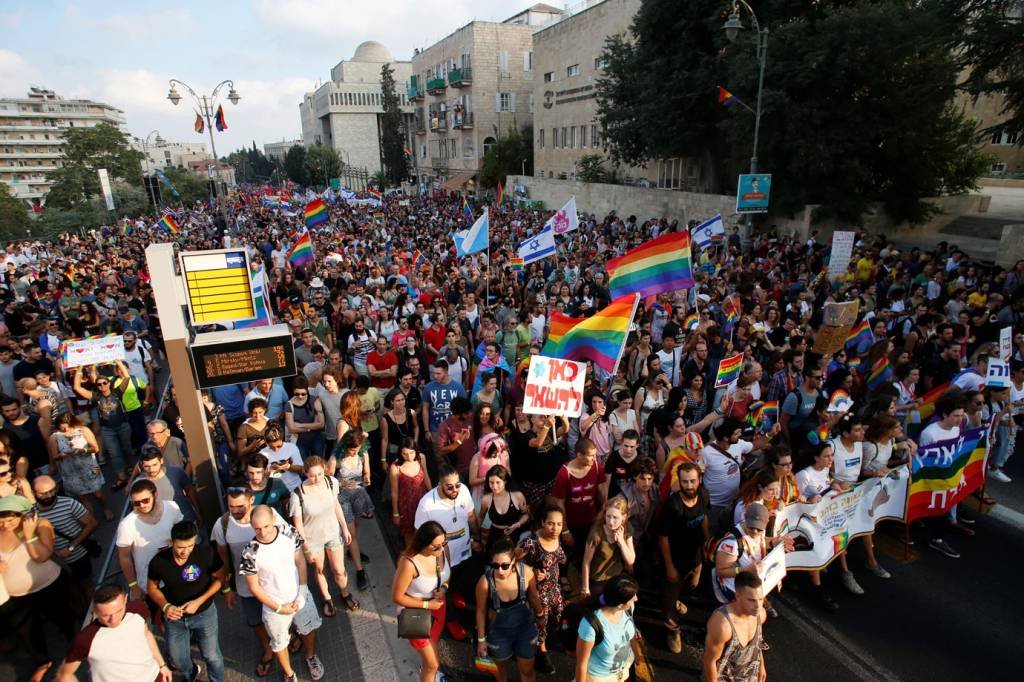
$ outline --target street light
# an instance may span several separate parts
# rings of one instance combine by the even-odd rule
[[[170,79],[169,83],[170,87],[167,98],[174,106],[178,105],[182,98],[176,88],[176,84],[182,86],[191,96],[195,102],[199,113],[205,120],[206,127],[209,133],[215,169],[219,178],[219,160],[216,150],[212,120],[216,114],[218,93],[225,84],[230,88],[226,98],[235,106],[241,98],[235,89],[233,81],[225,80],[218,84],[209,96],[197,94],[189,85],[177,79]],[[218,192],[213,195],[216,197],[221,210],[222,217],[226,220],[226,216],[223,205],[219,199]]]
[[[733,0],[732,10],[722,28],[728,40],[733,43],[740,33],[745,27],[740,18],[740,8],[745,9],[749,14],[753,23],[757,42],[757,57],[759,64],[759,78],[755,110],[755,121],[752,153],[750,163],[750,174],[756,173],[758,161],[757,153],[758,145],[764,75],[766,62],[769,32],[767,27],[761,27],[754,11],[745,0]]]

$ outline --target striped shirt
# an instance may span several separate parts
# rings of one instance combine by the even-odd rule
[[[72,541],[83,529],[82,520],[88,512],[82,504],[73,498],[58,495],[54,504],[47,509],[36,505],[40,518],[50,521],[55,530],[54,550],[62,550],[68,548]],[[88,556],[86,550],[77,545],[67,558],[67,563],[72,563]]]

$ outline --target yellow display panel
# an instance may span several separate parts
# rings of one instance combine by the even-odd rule
[[[220,324],[248,320],[256,317],[256,309],[252,291],[248,257],[244,250],[216,250],[196,252],[184,252],[180,254],[181,271],[184,282],[190,318],[194,325]]]

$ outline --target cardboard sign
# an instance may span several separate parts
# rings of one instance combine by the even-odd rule
[[[817,330],[814,335],[814,339],[813,352],[824,355],[830,355],[843,348],[853,326],[848,324],[836,327],[823,327]]]
[[[853,301],[839,302],[826,302],[823,309],[822,325],[832,327],[847,325],[853,325],[856,321],[860,303],[858,299]]]
[[[125,358],[123,335],[106,335],[67,340],[60,345],[60,357],[62,365],[65,370],[77,367],[98,364],[109,364]]]
[[[523,412],[529,414],[564,416],[571,418],[579,417],[583,410],[583,396],[586,374],[586,363],[558,359],[537,355],[531,358],[525,394]]]
[[[1005,362],[1010,362],[1012,358],[1012,337],[1013,331],[1012,327],[1005,327],[1000,330],[999,351],[1000,359]]]

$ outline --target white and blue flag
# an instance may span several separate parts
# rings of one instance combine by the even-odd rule
[[[719,214],[691,229],[691,239],[695,243],[702,249],[707,249],[713,246],[713,242],[721,239],[725,237],[725,231],[724,222],[721,215]]]
[[[523,242],[519,246],[517,252],[519,257],[524,258],[524,264],[528,264],[535,261],[540,260],[555,253],[555,248],[554,227],[548,224],[537,234]]]
[[[457,256],[462,257],[487,249],[489,241],[489,213],[487,208],[483,213],[473,224],[467,231],[457,232],[453,235],[457,251]]]

